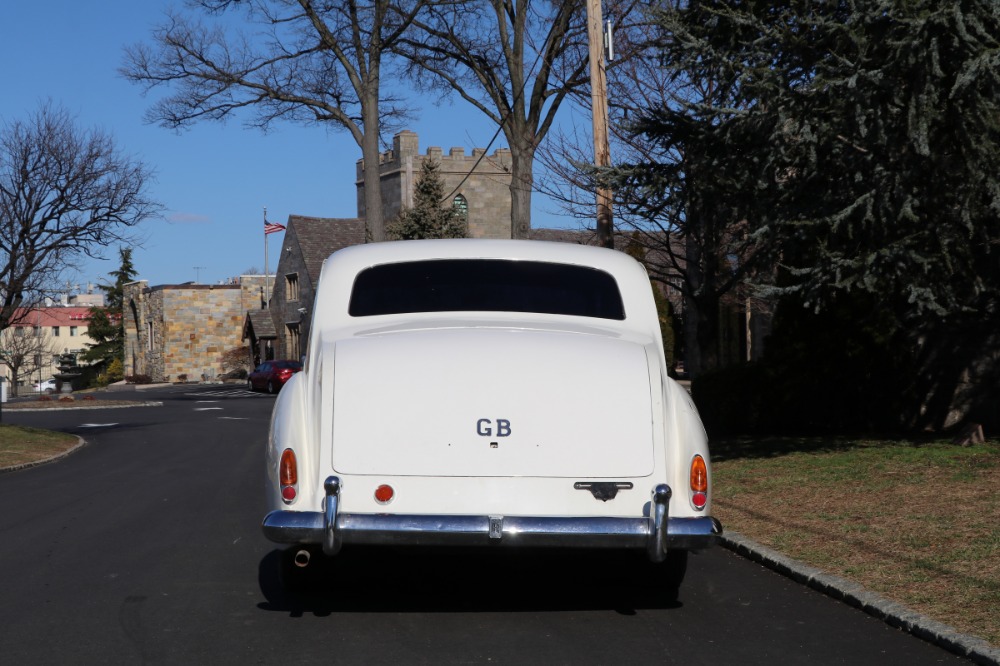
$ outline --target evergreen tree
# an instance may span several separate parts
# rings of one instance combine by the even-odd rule
[[[397,219],[388,226],[387,231],[390,238],[402,240],[441,238],[463,238],[467,236],[466,221],[450,204],[444,204],[445,192],[439,169],[439,163],[426,158],[421,164],[421,171],[415,183],[413,207],[402,211]]]
[[[748,0],[689,0],[660,12],[663,63],[696,95],[646,111],[636,128],[657,142],[669,159],[632,170],[632,184],[678,195],[680,230],[702,238],[714,228],[718,245],[713,257],[723,256],[738,221],[746,238],[754,240],[755,279],[788,306],[822,310],[854,294],[873,300],[879,313],[892,312],[897,344],[912,349],[912,371],[923,414],[913,426],[944,425],[969,409],[970,386],[995,387],[1000,381],[1000,147],[1000,4],[992,0]],[[723,271],[705,277],[725,281]]]
[[[116,359],[123,362],[124,354],[124,301],[123,286],[135,280],[137,274],[132,262],[132,248],[119,248],[120,266],[108,274],[115,280],[112,284],[98,286],[105,293],[105,305],[91,307],[89,314],[88,336],[94,341],[81,355],[84,360],[93,363],[110,363]]]

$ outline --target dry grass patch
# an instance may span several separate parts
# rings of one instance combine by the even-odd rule
[[[4,424],[0,424],[0,468],[23,465],[40,461],[61,454],[77,445],[78,438],[68,434],[32,428]]]
[[[714,447],[714,511],[725,527],[830,573],[848,578],[930,617],[1000,646],[1000,447],[993,443],[964,448],[940,442],[777,439],[773,440],[724,442]]]

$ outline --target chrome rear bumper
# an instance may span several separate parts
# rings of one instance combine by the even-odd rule
[[[325,483],[324,512],[273,511],[264,518],[262,526],[265,537],[274,542],[286,544],[322,544],[324,552],[329,555],[337,554],[343,544],[468,545],[530,547],[646,548],[651,561],[664,561],[668,549],[696,550],[711,546],[722,532],[721,522],[711,517],[671,518],[666,515],[671,492],[666,484],[657,485],[652,492],[650,516],[633,518],[609,517],[487,516],[453,515],[348,514],[339,512],[340,480],[330,476]]]

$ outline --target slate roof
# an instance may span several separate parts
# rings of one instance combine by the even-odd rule
[[[288,220],[288,229],[295,237],[308,274],[312,284],[317,284],[323,261],[332,253],[343,248],[364,243],[365,239],[365,224],[363,219],[355,218],[323,218],[295,215],[289,215]]]
[[[272,339],[277,337],[277,333],[269,310],[252,310],[247,313],[248,319],[254,335],[258,339]],[[245,326],[244,331],[244,338],[248,334]]]

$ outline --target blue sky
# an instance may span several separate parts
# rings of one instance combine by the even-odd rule
[[[152,285],[193,281],[213,284],[264,265],[263,207],[270,221],[284,223],[289,214],[335,217],[356,216],[355,165],[361,151],[346,133],[284,123],[267,135],[243,127],[239,117],[225,124],[205,122],[179,133],[143,122],[143,115],[158,91],[145,99],[140,88],[122,79],[117,71],[122,63],[124,46],[149,39],[153,27],[160,22],[165,10],[180,3],[156,0],[57,0],[50,2],[6,2],[0,24],[0,60],[3,93],[0,97],[0,121],[25,118],[48,99],[70,111],[81,128],[99,127],[113,134],[119,149],[144,161],[157,173],[150,194],[166,207],[163,219],[147,221],[141,228],[143,246],[134,248],[133,259],[140,277]],[[452,106],[436,107],[434,99],[413,100],[419,110],[409,128],[419,134],[422,153],[430,146],[474,148],[487,146],[496,129],[482,114],[462,101]],[[108,280],[107,273],[117,267],[117,248],[108,248],[105,261],[88,261],[68,272],[65,279],[81,284]],[[534,227],[577,226],[575,221],[555,215],[556,207],[536,193],[532,221]],[[270,235],[270,271],[274,270],[282,234]],[[490,150],[506,145],[501,137]]]

